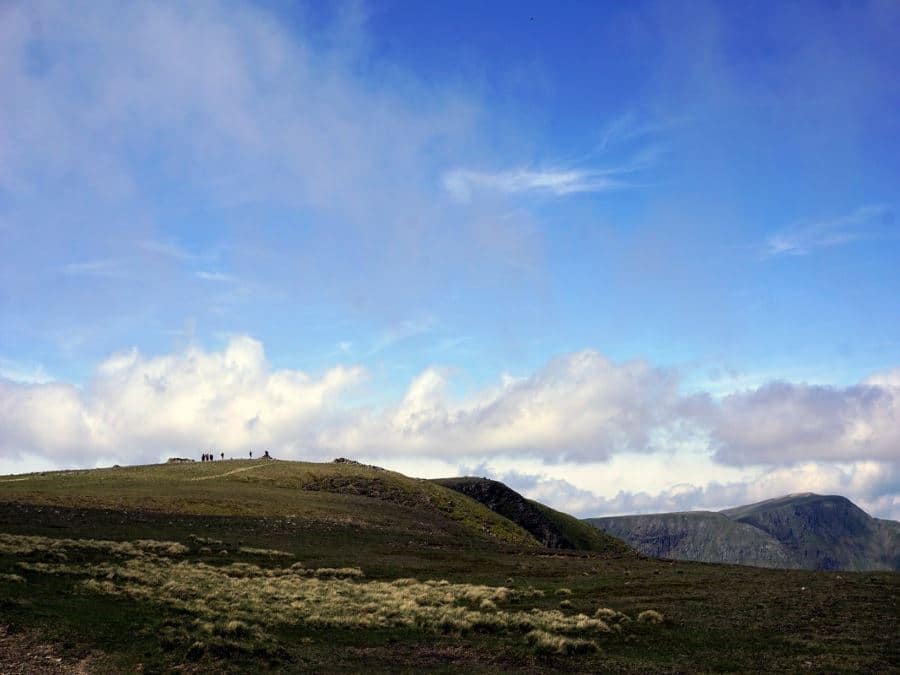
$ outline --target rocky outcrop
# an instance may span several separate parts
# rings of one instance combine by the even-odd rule
[[[615,538],[602,533],[573,517],[527,499],[501,482],[478,477],[457,477],[459,478],[435,479],[436,483],[464,494],[520,526],[546,547],[558,549],[585,550],[621,555],[633,555],[633,551]]]

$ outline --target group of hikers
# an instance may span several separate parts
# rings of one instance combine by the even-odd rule
[[[215,453],[203,453],[201,456],[201,461],[204,462],[210,461],[214,461],[215,457]],[[267,449],[263,454],[262,459],[272,459]],[[249,458],[252,459],[253,457],[253,451],[249,451]],[[221,460],[224,460],[224,451],[220,455]]]

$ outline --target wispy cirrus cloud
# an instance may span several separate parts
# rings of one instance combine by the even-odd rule
[[[763,257],[767,258],[808,255],[818,249],[828,248],[847,244],[857,241],[878,238],[886,235],[895,223],[895,216],[893,211],[888,205],[876,204],[861,207],[849,215],[833,219],[820,221],[809,224],[798,224],[771,235],[765,241]]]
[[[102,277],[113,278],[120,278],[126,276],[126,261],[122,259],[112,258],[104,258],[70,263],[63,265],[61,270],[65,275]]]
[[[599,142],[571,155],[535,165],[525,165],[510,169],[491,171],[458,168],[447,171],[442,175],[442,186],[449,195],[459,201],[468,201],[479,192],[492,192],[506,194],[532,193],[555,197],[562,197],[582,193],[605,193],[635,187],[636,183],[626,176],[650,169],[656,164],[665,147],[657,136],[677,123],[640,121],[634,114],[626,114],[610,123],[603,131]]]
[[[381,335],[364,355],[368,357],[384,351],[399,343],[428,333],[434,329],[436,323],[435,318],[428,316],[412,319],[403,321],[385,331]]]
[[[49,382],[53,379],[46,370],[43,364],[31,362],[25,362],[7,358],[0,356],[0,378],[16,382],[28,384],[41,384]]]
[[[237,278],[233,275],[221,272],[199,271],[194,275],[200,280],[221,283],[233,283],[237,281]]]
[[[202,257],[192,253],[175,241],[167,240],[160,240],[146,239],[137,242],[137,246],[144,251],[149,253],[176,260],[185,262],[198,260]]]
[[[447,172],[443,177],[443,188],[454,198],[460,201],[468,201],[474,193],[481,191],[494,191],[508,194],[530,192],[540,193],[559,197],[579,193],[596,193],[622,189],[628,186],[627,183],[615,177],[614,172],[562,169],[547,169],[539,170],[523,168],[508,171],[486,172],[460,169]]]

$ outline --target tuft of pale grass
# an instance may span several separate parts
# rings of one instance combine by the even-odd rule
[[[245,547],[242,546],[237,550],[241,553],[251,555],[266,556],[270,556],[274,557],[278,556],[289,557],[293,557],[292,553],[284,551],[272,549]]]
[[[637,619],[638,623],[659,624],[664,621],[664,616],[656,610],[649,609],[643,611],[638,614]]]
[[[594,615],[596,618],[611,622],[620,623],[627,623],[631,621],[631,618],[627,615],[614,609],[601,607],[597,609]]]
[[[70,539],[66,538],[56,539],[40,536],[18,535],[0,533],[0,554],[22,555],[43,554],[63,560],[67,559],[66,552],[73,550],[90,551],[121,556],[140,556],[146,554],[165,556],[178,556],[186,553],[190,550],[179,542],[151,540],[140,540],[129,542],[89,539]]]
[[[562,609],[572,609],[573,605],[571,601],[566,599],[564,599],[559,603],[559,607]]]
[[[232,620],[227,623],[224,628],[224,632],[227,634],[236,635],[246,635],[249,631],[248,626],[245,622],[237,620]]]
[[[223,546],[224,542],[218,539],[203,537],[198,536],[194,534],[189,534],[188,537],[191,541],[197,544],[202,544],[212,546]]]
[[[5,581],[15,583],[25,583],[25,578],[17,574],[13,573],[0,573],[0,581]]]
[[[555,634],[542,630],[533,630],[526,635],[526,640],[538,653],[559,654],[565,655],[569,654],[595,652],[599,647],[592,641]]]
[[[572,590],[568,588],[564,587],[563,587],[556,589],[556,594],[560,596],[571,596],[572,594]]]
[[[344,567],[342,568],[317,568],[315,571],[315,577],[336,577],[340,578],[363,577],[364,575],[362,570],[358,568],[348,567]]]

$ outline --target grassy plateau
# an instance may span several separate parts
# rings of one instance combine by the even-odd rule
[[[0,476],[0,672],[411,672],[415,671],[532,672],[900,672],[900,575],[891,572],[861,573],[782,570],[649,559],[555,511],[532,504],[575,548],[547,548],[515,521],[444,485],[350,462],[322,464],[258,460],[176,464]]]

